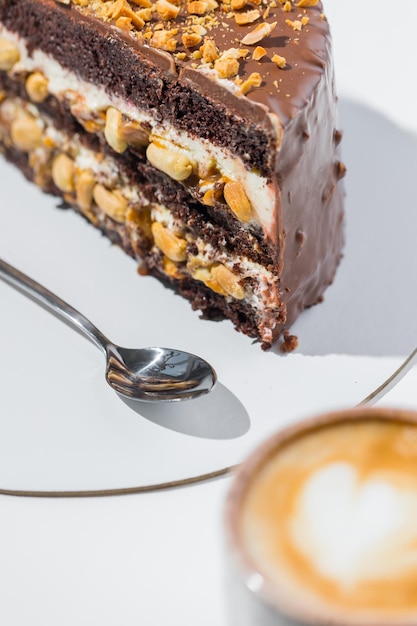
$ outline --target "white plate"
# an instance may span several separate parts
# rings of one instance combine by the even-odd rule
[[[230,323],[202,321],[187,303],[152,279],[136,276],[135,263],[72,212],[56,209],[57,201],[42,194],[9,165],[0,160],[0,256],[48,287],[87,315],[114,341],[128,346],[170,345],[199,354],[213,364],[219,374],[219,386],[206,398],[179,404],[139,405],[134,409],[121,401],[104,382],[104,363],[100,352],[85,339],[20,294],[0,282],[1,315],[0,320],[0,490],[29,492],[70,492],[152,488],[221,473],[241,460],[259,441],[278,428],[312,413],[356,404],[391,374],[417,343],[415,315],[417,308],[417,247],[415,243],[417,194],[414,183],[417,161],[417,145],[413,136],[398,126],[398,120],[365,96],[351,100],[346,47],[341,40],[335,54],[341,68],[339,80],[341,124],[345,134],[343,146],[347,168],[347,244],[342,265],[322,304],[304,313],[292,329],[300,338],[299,351],[283,357],[276,350],[265,353],[249,339],[235,332]],[[401,119],[403,126],[410,126],[405,113]],[[335,3],[327,1],[330,12]]]

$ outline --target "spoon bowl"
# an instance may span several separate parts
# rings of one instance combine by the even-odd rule
[[[200,358],[187,352],[176,349],[156,347],[137,349],[122,348],[109,343],[106,373],[106,380],[111,387],[120,394],[128,398],[149,401],[157,400],[162,401],[194,398],[206,393],[213,387],[215,380],[215,374],[210,365]]]
[[[133,349],[121,347],[113,343],[89,320],[82,314],[49,290],[15,268],[0,259],[0,278],[46,308],[85,336],[103,351],[106,359],[106,381],[119,394],[130,399],[152,402],[171,401],[196,398],[209,392],[216,383],[216,372],[206,361],[195,355],[173,348],[154,347]]]

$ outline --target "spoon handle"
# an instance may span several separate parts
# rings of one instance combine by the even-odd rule
[[[0,278],[13,287],[44,307],[83,334],[102,350],[106,354],[106,347],[110,342],[92,322],[70,305],[49,290],[26,275],[4,261],[0,257]]]

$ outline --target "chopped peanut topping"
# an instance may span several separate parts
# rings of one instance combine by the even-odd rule
[[[159,30],[154,33],[151,41],[153,46],[157,48],[172,52],[174,52],[176,49],[177,42],[174,36],[176,33],[176,29],[172,30]]]
[[[302,22],[299,20],[291,20],[287,19],[286,21],[285,19],[286,24],[292,28],[296,31],[301,31],[302,29]]]
[[[206,39],[200,49],[203,59],[204,63],[212,63],[219,58],[219,52],[217,49],[216,45],[212,39]]]
[[[261,46],[257,46],[253,52],[252,54],[252,58],[257,61],[258,61],[264,57],[267,53],[265,49]]]
[[[183,45],[187,48],[191,48],[196,46],[200,44],[202,40],[201,36],[195,33],[185,33],[182,37],[182,41]]]
[[[106,13],[108,17],[116,20],[121,17],[126,17],[131,19],[131,23],[139,30],[143,28],[144,22],[142,18],[134,11],[126,0],[115,0],[115,2],[112,2],[107,9]]]
[[[256,87],[260,87],[262,83],[262,78],[260,74],[258,73],[252,73],[248,78],[247,80],[243,82],[240,86],[240,89],[241,93],[245,95],[247,93],[253,88]]]
[[[248,24],[253,22],[260,18],[260,14],[259,10],[255,9],[242,13],[236,13],[235,16],[235,20],[237,24],[242,25]]]
[[[131,18],[121,16],[123,17],[119,17],[116,21],[116,27],[119,28],[124,31],[129,32],[131,31],[133,27]]]
[[[148,8],[152,6],[152,2],[151,4],[150,0],[130,0],[132,3],[143,8]]]
[[[194,0],[188,4],[188,11],[190,14],[197,15],[203,15],[207,12],[209,8],[207,3],[203,0]]]
[[[272,23],[264,22],[259,25],[252,31],[245,36],[241,41],[244,45],[253,45],[257,43],[266,37],[269,36],[276,26],[277,22]]]
[[[313,7],[318,5],[319,0],[300,0],[297,4],[296,6],[300,8]]]
[[[231,7],[232,11],[240,10],[244,8],[246,6],[247,2],[247,0],[231,0]]]
[[[281,69],[285,68],[287,63],[285,57],[283,57],[275,53],[272,57],[272,59],[271,60]]]
[[[237,75],[239,71],[239,63],[236,59],[229,57],[221,58],[216,60],[214,64],[214,68],[218,73],[221,78],[229,78],[233,77]]]
[[[137,15],[141,17],[145,22],[147,22],[151,21],[152,17],[152,9],[148,7],[149,8],[143,8],[137,11]]]
[[[157,0],[155,4],[156,9],[158,14],[160,15],[162,19],[168,21],[176,18],[179,12],[179,8],[167,0]]]

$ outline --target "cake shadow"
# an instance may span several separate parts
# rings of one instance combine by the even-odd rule
[[[211,392],[199,398],[179,402],[155,403],[149,403],[133,401],[119,396],[123,402],[142,417],[158,425],[171,430],[194,437],[221,440],[234,439],[242,436],[250,430],[250,418],[247,411],[239,399],[221,383],[217,383]]]
[[[417,247],[415,243],[417,228],[417,187],[415,183],[417,168],[417,138],[399,127],[378,112],[356,102],[340,99],[340,126],[343,131],[342,158],[347,167],[346,186],[346,243],[342,260],[333,284],[326,290],[323,303],[305,310],[290,331],[299,337],[298,353],[311,356],[334,354],[377,356],[401,356],[409,354],[417,345],[417,326],[415,320],[417,305]]]

